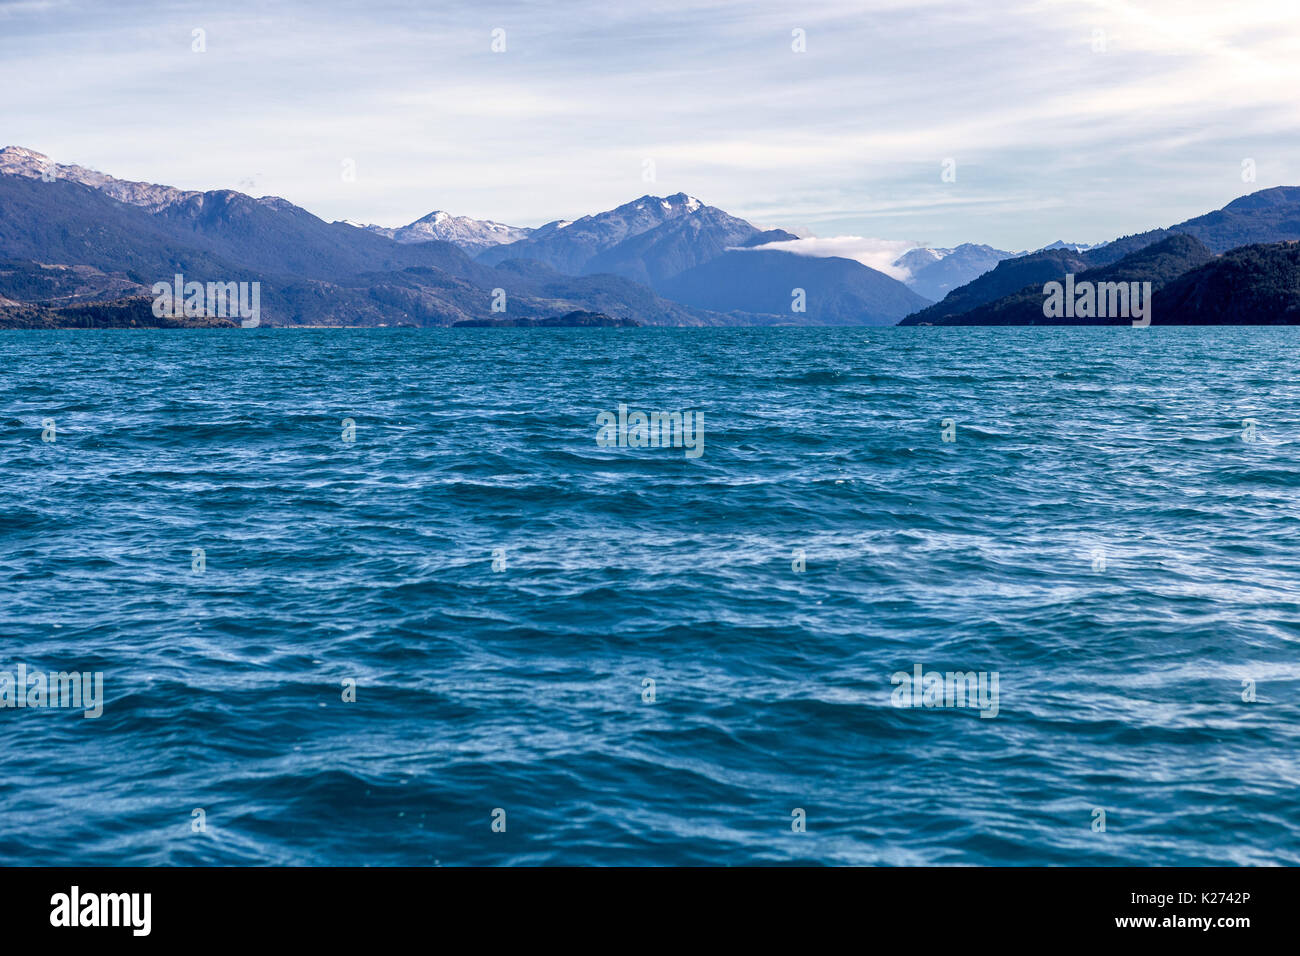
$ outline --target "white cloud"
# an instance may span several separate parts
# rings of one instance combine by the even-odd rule
[[[921,245],[915,242],[870,238],[855,236],[840,236],[823,238],[816,237],[774,242],[752,248],[756,249],[782,251],[813,257],[840,257],[854,260],[902,281],[910,278],[910,271],[893,263],[906,252]]]
[[[784,227],[805,223],[825,236],[921,236],[938,246],[976,240],[1005,248],[1036,247],[1061,236],[1093,242],[1206,212],[1252,189],[1300,181],[1300,20],[1278,0],[1012,0],[991,5],[959,0],[830,0],[795,8],[785,0],[661,0],[644,6],[580,0],[549,6],[506,0],[486,8],[471,0],[370,0],[363,9],[337,0],[232,0],[218,8],[129,0],[107,4],[0,0],[1,127],[6,140],[117,175],[196,188],[232,186],[255,175],[259,191],[281,195],[325,218],[408,223],[434,208],[526,226],[586,214],[646,193],[688,192],[747,219]],[[1238,175],[1243,157],[1255,159],[1260,179],[1246,186]],[[208,53],[191,53],[191,29],[207,29]],[[490,52],[490,32],[507,29],[507,53]],[[357,160],[357,182],[340,182],[341,159]],[[793,27],[807,30],[807,53],[789,48]],[[940,163],[955,158],[957,181],[941,183]],[[655,160],[657,182],[642,182],[643,159]],[[158,133],[192,148],[157,150]],[[1104,31],[1105,52],[1092,50],[1095,30]]]

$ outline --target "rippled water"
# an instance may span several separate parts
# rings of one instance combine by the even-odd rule
[[[1300,361],[1294,329],[917,329],[12,332],[0,334],[0,669],[104,672],[103,716],[58,709],[0,709],[0,859],[7,863],[144,864],[850,863],[1117,864],[1300,863],[1300,560]],[[618,407],[704,413],[704,450],[598,447],[595,416]],[[998,715],[960,707],[894,707],[891,674],[925,670],[999,673]]]

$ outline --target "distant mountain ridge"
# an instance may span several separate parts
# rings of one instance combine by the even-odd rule
[[[942,300],[906,317],[900,325],[972,325],[998,317],[998,324],[1017,311],[1015,301],[1037,286],[1041,295],[1041,284],[1060,279],[1068,273],[1082,273],[1115,263],[1136,252],[1180,235],[1194,238],[1212,254],[1221,254],[1241,246],[1300,240],[1300,187],[1272,187],[1235,199],[1224,207],[1166,228],[1158,228],[1079,251],[1074,247],[1060,242],[1031,254],[1003,260],[991,271],[948,293]]]
[[[778,250],[734,250],[665,281],[663,292],[677,301],[714,311],[734,309],[768,317],[767,324],[868,325],[891,325],[927,301],[898,281],[856,261],[839,257],[812,257]],[[795,301],[806,311],[794,312]]]
[[[962,286],[996,267],[1000,261],[1024,254],[1000,250],[984,244],[964,243],[950,249],[938,249],[923,247],[910,250],[895,260],[894,265],[908,270],[909,276],[903,280],[908,287],[925,298],[935,301],[942,299],[952,289]]]

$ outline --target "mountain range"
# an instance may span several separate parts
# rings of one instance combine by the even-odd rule
[[[1026,255],[971,242],[945,249],[911,248],[897,258],[889,275],[850,257],[805,254],[794,234],[762,228],[684,193],[642,197],[606,211],[528,229],[436,211],[401,228],[326,221],[279,197],[255,198],[233,190],[198,191],[119,179],[78,165],[60,164],[31,149],[0,148],[0,325],[139,324],[139,300],[180,273],[189,282],[260,282],[263,325],[372,325],[534,324],[572,313],[598,314],[613,325],[927,325],[1044,324],[1042,285],[1070,274],[1097,281],[1151,281],[1157,303],[1184,311],[1161,322],[1242,321],[1234,306],[1255,309],[1261,321],[1292,321],[1297,280],[1288,270],[1300,232],[1300,186],[1261,190],[1187,221],[1094,246],[1059,241]],[[84,303],[113,307],[68,313]]]
[[[681,192],[669,197],[644,196],[620,207],[575,221],[557,220],[535,229],[461,217],[438,210],[408,225],[394,228],[347,223],[403,242],[448,241],[492,264],[510,258],[530,258],[571,274],[610,273],[623,275],[662,291],[662,285],[680,273],[719,256],[730,249],[797,240],[796,236],[781,229],[763,230]],[[983,244],[965,243],[953,248],[914,247],[892,263],[903,272],[900,280],[921,297],[935,300],[994,267],[1000,260],[1022,254],[1001,250]]]

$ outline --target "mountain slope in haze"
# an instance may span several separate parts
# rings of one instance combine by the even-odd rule
[[[504,286],[513,288],[516,284],[540,300],[555,302],[552,312],[575,311],[567,303],[580,301],[590,306],[583,310],[603,313],[616,317],[634,318],[645,325],[664,326],[707,326],[763,324],[760,318],[735,312],[694,307],[660,295],[646,286],[621,276],[610,274],[579,276],[564,275],[533,260],[509,260],[498,265],[494,271],[498,277],[505,276]]]
[[[735,250],[663,282],[664,295],[689,305],[718,312],[738,309],[768,316],[772,324],[867,325],[890,325],[926,301],[897,280],[856,261],[838,257],[813,257],[777,250]],[[795,289],[804,290],[806,313],[792,312]]]
[[[140,284],[154,283],[174,271],[232,275],[244,269],[239,261],[225,257],[219,244],[196,237],[179,237],[176,230],[142,208],[118,202],[103,193],[72,181],[43,182],[28,178],[0,175],[0,254],[7,258],[65,265],[86,265],[108,272],[123,272]]]
[[[1153,304],[1153,324],[1171,325],[1300,324],[1300,243],[1253,244],[1231,250],[1176,278],[1156,293]]]
[[[1202,243],[1190,235],[1174,234],[1157,243],[1143,247],[1113,263],[1080,271],[1075,274],[1075,285],[1084,282],[1151,282],[1154,293],[1178,277],[1212,259],[1214,254]],[[1050,277],[1042,283],[1036,282],[1012,294],[963,312],[934,321],[934,325],[989,326],[1026,325],[1130,325],[1131,317],[1045,317],[1043,284],[1059,277]],[[904,320],[900,325],[917,325],[913,316]],[[1058,249],[1053,252],[1070,252]]]
[[[926,247],[910,250],[895,260],[894,265],[908,270],[910,276],[903,280],[906,285],[923,297],[933,301],[941,300],[948,292],[971,281],[996,267],[1000,261],[1014,257],[1019,253],[1003,251],[984,244],[963,243],[951,249],[935,249]]]

